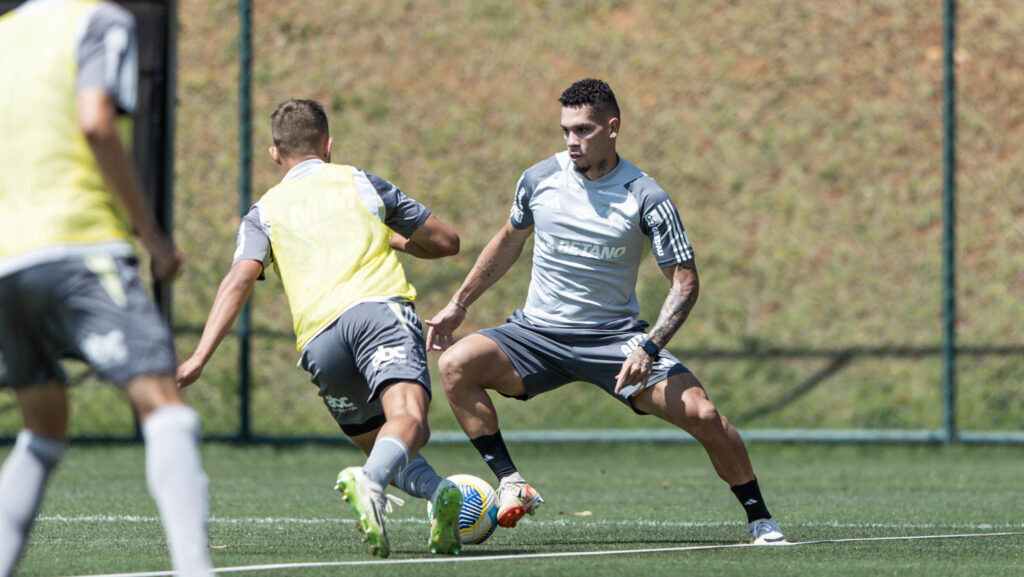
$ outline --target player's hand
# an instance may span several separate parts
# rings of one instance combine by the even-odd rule
[[[179,366],[176,373],[176,381],[179,389],[189,386],[197,380],[201,375],[205,364],[201,360],[194,357],[190,357]]]
[[[151,258],[151,270],[155,280],[164,281],[170,280],[177,274],[185,259],[185,253],[162,235],[158,234],[148,239],[141,239]]]
[[[427,351],[444,351],[455,342],[454,331],[465,320],[466,312],[450,301],[447,306],[435,315],[432,320],[425,320],[424,323],[429,327],[426,339]]]
[[[652,372],[653,360],[642,348],[637,347],[625,360],[619,372],[616,376],[616,385],[614,391],[617,394],[625,387],[639,383],[642,385],[638,392],[646,385]]]

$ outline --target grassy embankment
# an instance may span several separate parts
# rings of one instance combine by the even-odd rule
[[[901,348],[936,350],[942,341],[942,14],[938,5],[887,0],[807,6],[789,2],[648,2],[462,2],[439,4],[352,2],[257,2],[254,15],[254,199],[280,177],[267,155],[269,113],[279,101],[295,96],[319,98],[330,110],[336,158],[392,180],[461,232],[463,253],[445,263],[404,262],[420,293],[419,312],[429,319],[455,290],[482,247],[503,221],[520,171],[561,148],[556,97],[572,81],[585,76],[603,77],[616,89],[624,115],[619,151],[661,182],[676,201],[695,249],[702,282],[700,303],[671,345],[705,382],[722,409],[744,427],[937,427],[941,425],[941,357],[900,355]],[[1011,0],[962,6],[958,29],[958,342],[983,348],[1024,342],[1024,171],[1021,51],[1024,8]],[[191,353],[200,326],[233,251],[238,208],[237,14],[233,5],[184,0],[180,5],[175,235],[191,258],[175,289],[175,316],[182,355]],[[291,330],[279,282],[271,275],[254,296],[254,427],[263,432],[330,433],[334,428],[301,370],[289,337],[262,337]],[[961,356],[960,424],[966,429],[1020,429],[1024,422],[1024,362],[1018,356]],[[654,426],[581,387],[572,387],[544,403],[502,403],[506,427],[546,426],[556,413],[566,426]],[[189,391],[213,433],[236,430],[237,347],[227,341],[201,384]],[[527,257],[473,307],[465,330],[496,324],[523,301],[530,273]],[[848,349],[890,351],[890,355],[860,356],[787,407],[758,418],[742,417],[787,394]],[[652,262],[644,262],[639,290],[644,317],[654,321],[667,287]],[[431,413],[436,428],[456,428],[442,398]],[[80,413],[107,413],[90,399],[106,394],[82,393]],[[809,357],[755,356],[772,349],[813,352]],[[736,358],[713,357],[709,349],[752,354]],[[586,409],[567,417],[566,402]]]

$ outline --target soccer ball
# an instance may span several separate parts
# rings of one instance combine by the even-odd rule
[[[463,502],[459,520],[461,540],[463,544],[479,544],[488,539],[497,526],[498,500],[496,492],[487,482],[480,478],[469,474],[456,474],[447,478],[457,485],[463,495]]]

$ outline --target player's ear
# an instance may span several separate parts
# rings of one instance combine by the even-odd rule
[[[333,137],[328,137],[326,144],[326,152],[325,159],[328,164],[331,160],[331,154],[333,146]]]
[[[620,127],[620,119],[614,116],[609,118],[608,122],[609,136],[611,139],[616,137]]]
[[[268,152],[270,156],[276,164],[281,165],[281,158],[279,150],[276,146],[269,146]]]

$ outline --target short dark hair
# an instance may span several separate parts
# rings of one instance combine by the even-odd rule
[[[574,83],[561,94],[559,101],[563,107],[575,108],[588,105],[599,111],[607,113],[611,116],[620,117],[620,111],[614,93],[608,84],[602,80],[591,78],[587,78]]]
[[[292,99],[279,104],[271,116],[271,123],[273,142],[282,156],[291,157],[302,155],[315,155],[320,153],[323,140],[329,137],[329,127],[326,113],[322,105],[314,100],[302,99]]]

